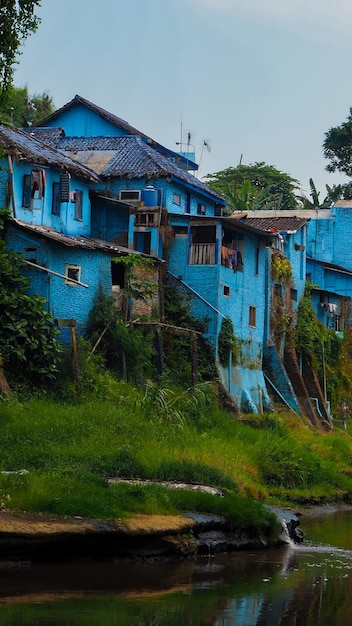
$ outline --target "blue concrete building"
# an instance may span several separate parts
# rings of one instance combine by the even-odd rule
[[[99,293],[112,296],[114,289],[114,277],[117,285],[123,285],[123,272],[118,263],[113,263],[112,259],[129,254],[130,250],[112,241],[105,241],[92,236],[91,205],[90,193],[92,187],[99,186],[99,176],[88,168],[58,151],[52,149],[32,135],[14,128],[0,127],[0,143],[4,152],[1,171],[0,188],[3,206],[10,208],[12,219],[7,223],[6,236],[9,249],[21,253],[24,259],[24,273],[31,281],[30,292],[38,294],[45,298],[48,311],[57,319],[73,319],[80,333],[85,333],[88,317]]]
[[[133,251],[151,256],[158,263],[165,260],[168,280],[182,295],[192,314],[201,323],[204,336],[213,347],[221,380],[240,410],[250,412],[264,411],[270,404],[263,367],[264,360],[276,365],[273,370],[282,380],[286,401],[295,411],[299,405],[282,362],[285,343],[285,329],[281,322],[293,325],[305,284],[307,251],[310,245],[307,233],[311,217],[300,211],[299,215],[265,212],[224,216],[225,200],[196,177],[197,165],[186,155],[172,151],[118,117],[79,96],[76,97],[37,126],[27,130],[29,138],[70,162],[70,190],[69,205],[77,196],[71,194],[71,189],[81,194],[82,218],[77,220],[76,207],[60,208],[60,215],[44,206],[40,222],[33,220],[34,207],[21,216],[26,226],[21,232],[22,239],[38,236],[39,229],[47,229],[42,239],[43,266],[48,266],[49,251],[44,254],[44,248],[50,248],[50,264],[60,275],[60,258],[66,258],[65,266],[76,265],[82,269],[78,282],[88,283],[82,268],[87,268],[93,290],[102,289],[107,293],[123,287],[124,279],[121,268],[108,265],[115,250],[123,254]],[[228,363],[221,363],[219,357],[219,336],[225,319],[231,320],[236,338],[236,355],[230,351]],[[64,314],[55,298],[62,302],[62,297],[47,291],[53,311]],[[83,313],[76,311],[75,315],[82,325],[92,301],[85,297]],[[286,275],[275,272],[275,267],[286,268]],[[51,277],[54,292],[59,294],[60,290]],[[324,259],[324,263],[337,264],[336,260]],[[17,243],[20,249],[34,245]],[[76,306],[72,297],[72,315]],[[330,247],[330,233],[325,244]]]
[[[296,218],[279,222],[261,221],[254,215],[239,214],[228,217],[223,217],[224,199],[192,174],[198,168],[188,157],[169,150],[123,120],[79,96],[78,96],[30,131],[49,145],[95,173],[100,179],[90,187],[91,236],[166,260],[169,279],[182,294],[192,313],[202,324],[205,338],[211,343],[218,358],[218,342],[223,319],[230,318],[240,347],[234,362],[223,364],[217,359],[221,379],[241,410],[258,412],[270,405],[262,368],[264,351],[273,341],[273,309],[284,301],[286,311],[293,316],[304,288],[305,276],[306,220]],[[272,279],[272,270],[274,255],[289,259],[293,273],[288,285]]]

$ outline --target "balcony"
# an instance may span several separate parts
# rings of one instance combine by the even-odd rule
[[[189,263],[193,265],[214,265],[216,262],[215,254],[216,250],[216,243],[197,243],[191,245],[190,250],[190,258]]]

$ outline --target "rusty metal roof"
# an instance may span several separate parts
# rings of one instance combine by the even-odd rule
[[[10,154],[18,161],[28,161],[35,164],[42,165],[49,165],[66,170],[79,176],[98,182],[99,178],[96,173],[65,155],[61,152],[48,146],[32,135],[19,129],[14,127],[0,126],[0,145],[6,154]]]
[[[292,217],[277,216],[267,217],[251,217],[247,214],[239,220],[243,223],[249,225],[266,232],[295,232],[303,227],[306,223],[310,221],[309,218],[296,217],[298,216],[292,214]],[[238,219],[237,213],[234,217]]]
[[[162,262],[161,260],[144,253],[124,247],[114,243],[99,239],[81,236],[73,236],[60,233],[49,227],[41,226],[27,223],[12,217],[9,222],[22,230],[40,238],[44,238],[68,247],[81,248],[89,250],[99,250],[107,253],[111,255],[124,256],[132,254],[144,257],[152,258],[157,262]]]

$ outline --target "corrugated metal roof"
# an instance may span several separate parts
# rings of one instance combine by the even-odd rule
[[[6,154],[10,154],[20,161],[24,160],[39,165],[49,165],[66,170],[79,176],[95,181],[99,181],[99,177],[92,171],[79,163],[64,155],[62,152],[49,147],[38,139],[30,134],[14,127],[0,126],[0,144]]]
[[[88,151],[70,152],[65,152],[70,158],[76,161],[92,170],[99,175],[109,166],[111,160],[115,153],[111,151],[95,150],[86,150]]]
[[[68,247],[81,248],[89,250],[99,250],[110,254],[111,255],[124,256],[128,254],[134,254],[140,256],[151,258],[160,263],[161,260],[146,254],[118,245],[114,243],[99,239],[80,236],[73,236],[60,233],[48,227],[31,224],[26,223],[17,219],[11,218],[10,223],[29,233],[38,237],[43,237],[57,243]]]
[[[292,217],[275,216],[267,217],[249,217],[248,214],[241,218],[241,222],[252,226],[263,231],[278,232],[287,232],[291,231],[294,232],[302,228],[309,220],[308,218],[302,218],[292,214]],[[237,214],[235,219],[238,219]]]
[[[345,274],[352,275],[352,270],[340,265],[331,263],[323,260],[317,259],[315,259],[309,255],[307,255],[307,261],[318,264],[319,265],[323,265],[324,269],[327,269],[333,271],[340,272]]]

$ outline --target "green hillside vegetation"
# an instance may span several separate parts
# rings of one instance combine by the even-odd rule
[[[330,432],[323,432],[308,425],[299,416],[282,412],[242,418],[225,409],[216,375],[211,347],[198,336],[197,384],[193,385],[189,335],[176,332],[181,328],[201,330],[180,302],[174,290],[165,286],[165,310],[167,325],[163,339],[163,372],[157,371],[160,358],[151,324],[140,326],[125,322],[109,297],[98,300],[90,318],[90,340],[79,340],[79,363],[68,350],[60,352],[52,321],[39,300],[25,295],[26,282],[20,275],[20,258],[12,261],[3,249],[0,255],[2,272],[9,282],[3,285],[7,306],[3,314],[1,354],[3,368],[13,392],[0,400],[0,436],[2,441],[0,464],[0,506],[5,510],[106,519],[121,519],[138,514],[172,514],[190,510],[221,514],[230,520],[233,527],[262,532],[267,536],[278,531],[273,517],[263,505],[301,506],[331,502],[352,502],[352,439],[350,430],[335,428]],[[341,401],[341,412],[349,409],[343,394],[350,396],[352,334],[338,340],[318,323],[313,315],[308,288],[300,307],[297,336],[291,338],[319,372],[321,361],[320,345],[325,344],[325,371],[331,396]],[[182,489],[174,490],[162,485],[164,481],[215,486],[223,491],[223,497]]]
[[[250,422],[243,422],[220,408],[214,384],[202,383],[192,389],[151,384],[140,388],[118,380],[106,371],[97,369],[90,360],[90,371],[85,374],[94,378],[94,392],[74,402],[62,402],[46,397],[32,398],[23,402],[15,398],[4,400],[1,406],[0,436],[2,443],[0,484],[1,506],[6,509],[63,515],[115,519],[141,513],[169,514],[186,510],[194,510],[220,513],[230,518],[234,526],[265,528],[269,522],[267,513],[260,503],[302,506],[306,504],[332,502],[350,502],[352,493],[352,439],[349,432],[338,428],[326,434],[313,429],[296,417],[283,414],[274,414],[252,417]],[[224,497],[183,490],[172,490],[160,485],[158,481],[177,481],[217,486],[225,491]],[[117,478],[151,481],[145,484],[124,482],[111,485],[109,478]]]

